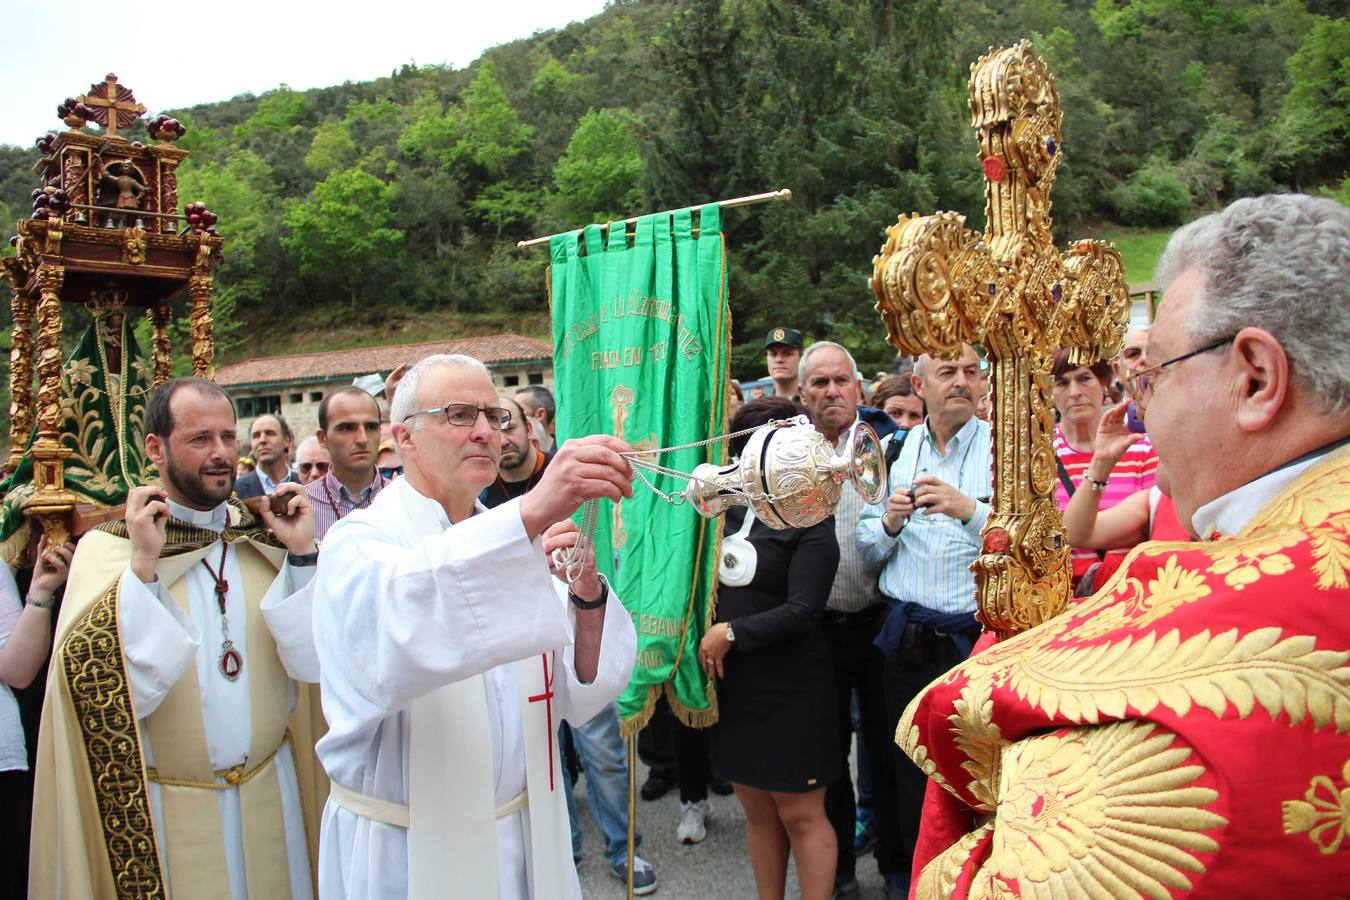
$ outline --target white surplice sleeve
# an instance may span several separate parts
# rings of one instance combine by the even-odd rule
[[[155,710],[194,659],[201,642],[201,634],[188,615],[170,595],[159,579],[149,585],[142,582],[128,566],[121,577],[119,585],[119,618],[124,657],[138,717],[145,718]]]
[[[560,654],[565,678],[555,678],[555,689],[558,695],[562,717],[575,726],[584,724],[600,712],[626,688],[631,677],[636,657],[636,634],[632,619],[612,587],[606,606],[599,660],[595,679],[589,683],[580,682],[576,674],[574,644],[568,644]],[[565,595],[565,589],[559,587],[564,602],[574,622],[575,613]]]
[[[296,567],[286,562],[263,599],[260,606],[265,622],[273,636],[279,656],[290,678],[298,681],[315,683],[319,681],[319,661],[315,647],[312,614],[316,567]]]
[[[351,516],[337,524],[325,540],[315,585],[314,629],[323,676],[325,714],[345,730],[373,724],[438,687],[570,643],[570,623],[553,590],[540,540],[528,540],[516,501],[485,511],[405,547],[376,516]]]

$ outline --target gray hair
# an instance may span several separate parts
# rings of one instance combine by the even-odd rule
[[[818,341],[807,347],[800,358],[798,374],[799,385],[804,385],[807,380],[807,371],[809,359],[819,351],[825,349],[834,349],[843,353],[848,360],[853,376],[857,380],[862,380],[862,376],[852,355],[846,348],[837,343],[829,341]]]
[[[1333,200],[1297,194],[1278,194],[1238,200],[1222,211],[1197,220],[1174,233],[1157,267],[1156,283],[1164,291],[1186,271],[1199,270],[1206,278],[1182,330],[1197,347],[1256,324],[1277,338],[1288,358],[1294,383],[1309,391],[1319,412],[1340,415],[1350,410],[1350,300],[1350,210]]]
[[[436,368],[460,369],[481,373],[491,381],[491,374],[488,368],[480,361],[470,356],[462,354],[436,354],[427,357],[413,365],[402,378],[396,391],[390,411],[390,423],[400,423],[418,411],[417,396],[421,378],[427,372]],[[420,430],[422,420],[418,419],[412,426],[413,430]]]

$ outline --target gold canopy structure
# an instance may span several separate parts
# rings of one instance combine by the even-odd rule
[[[120,503],[135,476],[124,455],[113,475],[93,480],[84,488],[67,484],[66,465],[86,425],[69,414],[82,395],[102,390],[85,374],[63,380],[62,339],[64,303],[84,303],[96,321],[99,377],[118,383],[124,376],[121,355],[127,313],[142,310],[152,324],[153,386],[171,376],[170,342],[171,298],[186,286],[190,301],[193,372],[211,378],[214,352],[210,309],[214,269],[221,259],[222,238],[214,230],[216,218],[198,203],[179,211],[176,169],[189,154],[171,144],[187,129],[163,114],[148,123],[150,145],[122,134],[146,110],[112,73],[77,99],[68,99],[57,110],[70,129],[38,138],[41,157],[34,168],[39,180],[29,218],[19,222],[12,242],[18,254],[0,261],[11,292],[12,317],[10,454],[4,468],[9,479],[2,489],[10,495],[24,494],[22,513],[38,520],[51,539],[58,543],[83,530],[78,510],[91,512]],[[114,432],[115,445],[94,441],[100,458],[141,440],[138,418],[113,404],[116,427],[94,420],[86,426]],[[101,133],[88,133],[80,128],[89,120],[104,126]],[[7,545],[14,534],[11,521],[5,520]]]

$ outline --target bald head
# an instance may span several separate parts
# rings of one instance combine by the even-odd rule
[[[308,484],[321,478],[328,470],[331,463],[331,458],[328,450],[321,446],[317,437],[311,436],[302,441],[298,446],[296,452],[297,470],[302,484]]]
[[[1125,373],[1144,368],[1147,364],[1145,352],[1147,347],[1150,329],[1147,325],[1133,327],[1126,331],[1122,341],[1122,346],[1115,360],[1118,376],[1123,377]]]

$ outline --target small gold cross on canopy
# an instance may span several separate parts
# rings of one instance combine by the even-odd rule
[[[91,109],[94,120],[105,127],[107,137],[117,137],[119,128],[129,128],[138,117],[146,112],[146,106],[135,101],[132,90],[118,84],[116,75],[109,72],[104,83],[91,85],[89,92],[76,98]]]
[[[971,67],[969,102],[986,180],[986,232],[981,236],[964,227],[964,217],[955,213],[900,215],[875,263],[871,285],[891,344],[903,353],[958,357],[963,343],[982,343],[991,359],[994,462],[992,511],[983,533],[981,554],[975,563],[979,619],[1002,639],[1035,626],[1061,612],[1070,596],[1071,565],[1054,494],[1057,469],[1052,442],[1054,427],[1050,372],[1055,351],[1069,347],[1073,363],[1087,365],[1117,352],[1131,306],[1119,254],[1111,243],[1077,240],[1062,257],[1054,246],[1050,226],[1050,193],[1060,156],[1062,111],[1052,75],[1026,40],[1012,47],[991,51]]]

